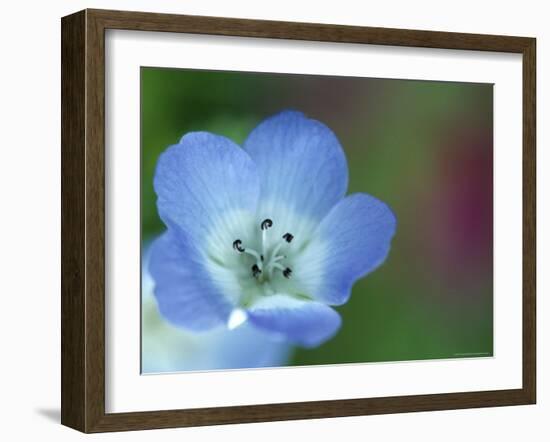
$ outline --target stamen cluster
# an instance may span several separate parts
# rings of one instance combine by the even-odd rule
[[[275,271],[279,270],[285,278],[290,278],[292,274],[292,268],[282,265],[282,261],[286,259],[286,255],[280,253],[282,247],[285,243],[290,244],[294,238],[292,234],[288,232],[283,235],[280,242],[276,244],[272,250],[268,250],[267,231],[273,226],[273,222],[270,218],[263,220],[260,224],[260,228],[262,232],[261,241],[261,248],[259,252],[252,248],[248,247],[244,247],[241,239],[235,239],[233,242],[233,249],[239,253],[247,254],[251,256],[255,259],[255,263],[251,267],[251,272],[252,276],[262,282],[273,277]]]

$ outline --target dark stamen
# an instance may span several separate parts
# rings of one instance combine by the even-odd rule
[[[262,272],[256,264],[254,264],[251,268],[253,276],[253,277],[257,277]]]
[[[271,219],[265,219],[261,224],[261,228],[262,230],[266,230],[271,227],[272,227],[273,223]]]
[[[264,259],[264,256],[262,255],[260,255],[261,260],[263,263]]]
[[[294,236],[290,233],[285,233],[282,238],[286,240],[286,242],[290,243],[293,240]]]
[[[283,272],[282,271],[284,277],[288,279],[288,277],[289,279],[292,273],[292,270],[291,269],[287,267]]]
[[[233,246],[234,250],[238,251],[240,253],[244,252],[245,250],[242,246],[242,241],[239,239],[238,239],[233,242]]]

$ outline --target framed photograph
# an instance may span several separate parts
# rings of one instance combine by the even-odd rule
[[[535,300],[535,42],[534,38],[97,10],[87,10],[62,18],[62,423],[83,433],[528,404],[536,403]]]

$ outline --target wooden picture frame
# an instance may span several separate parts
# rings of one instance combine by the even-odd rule
[[[98,432],[331,417],[527,404],[535,403],[536,394],[535,301],[536,228],[535,147],[536,84],[535,69],[536,43],[534,38],[299,23],[99,10],[86,10],[62,18],[62,342],[62,424],[84,432]],[[516,53],[522,55],[523,73],[523,384],[519,389],[305,402],[122,413],[105,413],[105,108],[105,29],[152,31],[315,41]]]

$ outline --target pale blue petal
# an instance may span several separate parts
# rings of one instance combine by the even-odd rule
[[[202,364],[202,369],[229,369],[252,368],[283,366],[287,364],[289,356],[291,352],[291,345],[287,342],[276,339],[249,323],[246,323],[233,330],[222,329],[215,331],[216,342],[212,342],[210,350]]]
[[[319,222],[322,218],[346,193],[348,182],[348,170],[345,155],[336,136],[327,126],[296,111],[284,111],[263,121],[251,133],[245,142],[244,147],[258,167],[262,190],[260,212],[264,216],[275,219],[281,211],[295,212],[304,218]]]
[[[253,325],[285,340],[304,347],[316,347],[332,337],[340,327],[341,323],[340,315],[333,309],[325,304],[308,300],[303,300],[284,294],[274,294],[260,299],[253,304],[247,311],[249,320]]]
[[[163,317],[173,324],[191,330],[206,330],[225,323],[232,308],[231,304],[215,283],[205,266],[203,256],[192,241],[182,234],[176,235],[173,231],[169,231],[157,238],[151,247],[149,269],[155,284],[154,291],[159,310]]]
[[[245,151],[227,138],[204,132],[194,132],[184,136],[179,143],[168,148],[159,158],[154,179],[154,187],[158,197],[157,204],[159,214],[167,226],[177,226],[190,236],[201,241],[214,232],[230,232],[223,237],[232,237],[240,227],[233,222],[235,213],[255,213],[259,196],[260,184],[256,166]]]
[[[290,344],[273,338],[247,322],[234,330],[229,330],[223,326],[199,333],[172,326],[160,316],[154,294],[154,282],[149,271],[149,267],[151,247],[145,247],[142,253],[142,342],[141,363],[142,373],[155,373],[197,370],[209,370],[283,366],[287,363],[291,350]]]
[[[340,305],[348,301],[351,289],[355,281],[373,271],[384,262],[390,250],[391,241],[396,229],[396,219],[391,209],[383,202],[367,194],[358,193],[348,196],[339,202],[322,221],[309,245],[293,264],[293,276],[304,292],[323,302],[333,305]]]

